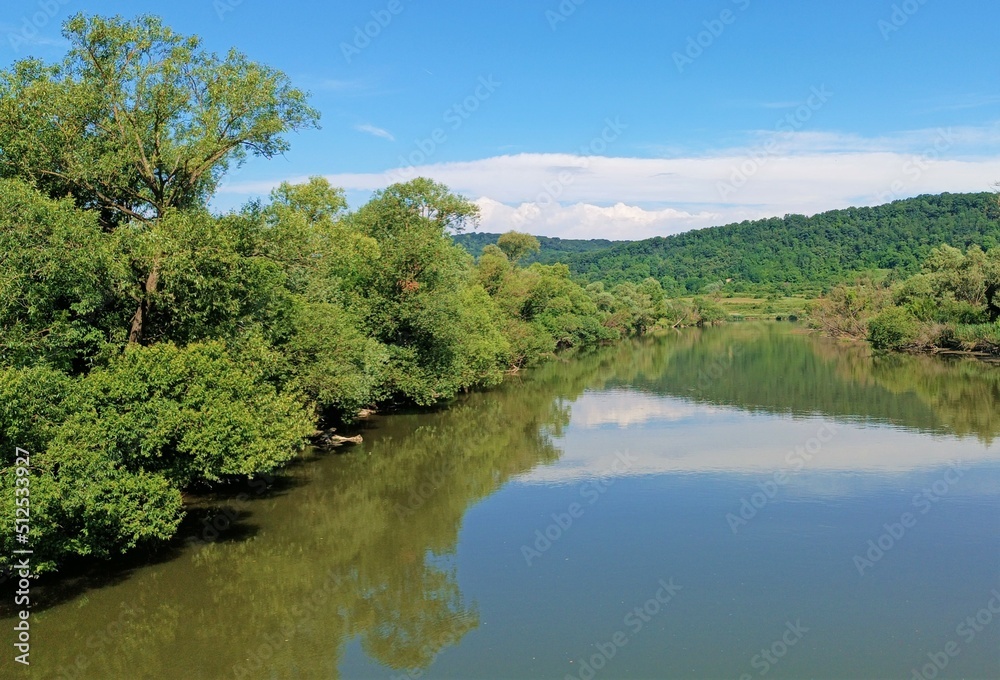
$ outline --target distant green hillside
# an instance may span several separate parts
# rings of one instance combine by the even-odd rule
[[[542,250],[536,255],[525,258],[524,264],[535,262],[549,263],[566,261],[569,256],[599,250],[605,250],[614,246],[629,243],[628,241],[614,241],[602,239],[586,240],[566,239],[538,236]],[[501,234],[472,232],[455,235],[453,240],[477,258],[485,246],[496,243]]]
[[[993,193],[947,194],[927,195],[870,208],[852,208],[827,212],[811,217],[795,215],[708,228],[672,236],[625,243],[608,248],[570,254],[562,258],[578,276],[607,282],[640,281],[651,275],[673,290],[702,291],[706,285],[733,279],[726,289],[739,291],[771,284],[790,284],[789,288],[802,289],[838,282],[864,271],[894,269],[907,273],[915,272],[932,247],[945,243],[962,249],[974,243],[989,249],[1000,245],[1000,204]]]

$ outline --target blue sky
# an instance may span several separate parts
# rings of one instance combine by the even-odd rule
[[[250,161],[229,179],[214,201],[219,210],[234,207],[280,182],[320,173],[346,189],[354,206],[393,181],[426,174],[479,202],[485,231],[515,229],[566,237],[642,238],[749,218],[873,204],[923,193],[990,190],[1000,177],[1000,3],[987,0],[843,0],[836,2],[737,0],[516,0],[383,0],[275,5],[257,0],[179,0],[169,3],[68,0],[12,0],[0,15],[0,65],[31,55],[54,61],[66,50],[58,28],[74,12],[132,15],[146,11],[160,14],[177,31],[200,34],[208,48],[222,52],[233,45],[255,59],[284,70],[323,113],[322,129],[294,135],[290,152],[280,159]]]

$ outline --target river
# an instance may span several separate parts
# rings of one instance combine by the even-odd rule
[[[190,513],[178,543],[156,559],[38,587],[32,630],[33,678],[583,678],[1000,678],[1000,367],[966,359],[871,355],[866,348],[809,335],[800,325],[772,322],[673,332],[555,361],[512,378],[500,389],[466,396],[443,410],[375,416],[363,426],[364,444],[336,453],[307,452],[268,486],[260,483],[209,498]]]

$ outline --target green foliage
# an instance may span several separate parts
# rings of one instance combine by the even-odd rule
[[[180,491],[161,475],[141,471],[133,472],[118,468],[95,452],[90,455],[65,458],[57,454],[34,454],[32,459],[34,467],[30,476],[31,502],[31,543],[34,554],[33,563],[35,574],[53,571],[70,559],[78,557],[105,559],[121,555],[138,547],[149,547],[172,538],[182,518]],[[0,520],[13,527],[15,517],[14,468],[7,467],[0,479]],[[17,549],[13,532],[8,530],[0,534],[4,556],[0,558],[0,567],[10,565],[9,556]]]
[[[75,380],[50,368],[6,369],[0,376],[0,393],[4,398],[0,419],[0,440],[6,452],[1,479],[0,519],[7,528],[14,525],[14,449],[19,446],[31,452],[31,532],[39,571],[51,570],[72,556],[107,557],[171,538],[181,519],[181,490],[197,482],[216,481],[226,476],[250,476],[268,472],[289,459],[315,430],[312,416],[293,395],[282,395],[264,381],[261,373],[229,357],[219,342],[180,348],[162,342],[152,347],[133,347],[109,365]],[[2,533],[5,555],[12,554],[14,535],[8,530]]]
[[[12,452],[16,446],[34,452],[42,451],[52,439],[60,426],[72,412],[67,397],[74,381],[63,372],[46,366],[28,368],[2,368],[0,374],[0,445],[5,466],[12,463]]]
[[[892,307],[882,312],[868,322],[868,340],[876,350],[901,350],[910,347],[916,341],[919,330],[917,320],[908,310],[898,307]]]
[[[985,351],[995,354],[1000,354],[1000,322],[980,324],[956,324],[947,329],[948,339],[962,348]]]
[[[601,282],[593,283],[585,289],[573,280],[566,265],[544,265],[536,263],[525,269],[515,266],[510,258],[496,245],[490,244],[484,248],[476,267],[476,279],[492,298],[502,317],[503,334],[509,345],[509,359],[512,369],[530,365],[550,356],[557,350],[591,345],[644,333],[665,315],[665,295],[658,281],[650,278],[639,285],[622,284],[607,292]]]
[[[627,242],[602,239],[563,239],[556,237],[535,236],[539,243],[539,249],[537,253],[526,255],[520,264],[528,265],[538,262],[545,264],[553,264],[559,262],[565,262],[569,256],[581,253],[606,249]],[[489,246],[496,246],[502,234],[478,232],[467,232],[453,235],[454,241],[472,255],[477,258],[483,254]]]
[[[699,325],[710,325],[718,323],[725,320],[728,316],[724,308],[718,303],[706,298],[695,298],[694,303]]]
[[[285,282],[280,263],[258,254],[253,243],[245,222],[232,219],[218,219],[203,211],[172,214],[138,233],[123,230],[116,235],[118,241],[127,242],[133,262],[140,262],[137,271],[148,271],[157,266],[159,279],[156,289],[149,295],[150,307],[144,331],[145,342],[168,341],[186,343],[213,338],[233,338],[251,317],[263,321],[269,316],[281,313],[276,309],[286,303],[279,292]]]
[[[24,182],[17,180],[0,180],[0,329],[0,355],[4,365],[23,366],[43,363],[68,371],[80,371],[107,354],[124,346],[126,323],[131,312],[121,292],[126,286],[128,268],[115,253],[113,244],[102,231],[94,214],[75,210],[70,200],[49,200]]]
[[[385,398],[384,388],[389,352],[385,346],[364,335],[356,318],[344,309],[333,303],[316,303],[299,300],[289,322],[289,334],[287,340],[279,345],[275,357],[281,366],[281,371],[290,388],[304,394],[324,412],[332,411],[349,417],[361,408],[379,401]]]
[[[122,467],[159,472],[180,489],[201,481],[217,481],[226,476],[268,473],[291,458],[316,428],[308,410],[291,394],[281,394],[264,380],[264,372],[229,355],[222,343],[212,342],[179,348],[167,342],[148,347],[132,347],[108,367],[92,371],[74,390],[74,411],[51,442],[50,449],[67,458],[92,451]]]
[[[511,262],[518,263],[530,254],[537,254],[541,248],[539,240],[535,237],[529,234],[511,231],[500,236],[496,244],[498,248],[506,255]]]
[[[854,279],[859,273],[894,270],[907,274],[916,273],[931,250],[931,244],[944,243],[963,248],[977,243],[988,249],[1000,245],[1000,211],[994,194],[947,194],[922,196],[871,208],[854,208],[832,211],[809,217],[793,215],[697,230],[673,236],[620,244],[573,254],[561,253],[560,261],[568,264],[575,275],[612,284],[624,281],[639,282],[651,276],[665,283],[679,282],[688,294],[710,292],[704,288],[722,280],[724,290],[764,292],[782,285],[781,294],[814,290]]]
[[[865,279],[857,282],[854,286],[840,285],[833,288],[827,296],[813,302],[809,307],[811,323],[833,337],[845,337],[859,339],[867,337],[868,331],[868,320],[882,311],[890,302],[890,291],[883,285],[870,279]]]
[[[602,325],[596,305],[584,289],[571,280],[568,268],[564,265],[549,265],[533,264],[527,272],[529,287],[521,311],[521,317],[542,329],[551,336],[557,349],[574,347],[584,344],[592,344],[618,335]]]
[[[0,175],[25,177],[53,196],[73,195],[80,206],[99,208],[108,223],[162,216],[172,208],[198,208],[208,198],[231,163],[238,163],[249,153],[269,158],[288,149],[285,133],[314,125],[319,114],[307,105],[305,93],[292,87],[283,73],[256,63],[234,49],[223,58],[204,50],[198,38],[178,35],[153,16],[145,16],[133,21],[76,15],[65,24],[63,33],[71,47],[62,63],[50,67],[28,58],[0,76]]]
[[[816,303],[812,310],[813,322],[830,334],[866,337],[876,349],[896,350],[935,347],[997,351],[995,323],[1000,314],[995,299],[1000,286],[1000,247],[985,251],[975,244],[965,252],[944,244],[931,250],[922,272],[892,284],[891,288],[881,285],[840,286],[832,291],[829,297]]]
[[[347,220],[350,227],[378,243],[378,256],[357,263],[351,306],[356,310],[366,333],[388,349],[386,391],[394,398],[427,405],[477,385],[495,383],[498,378],[493,366],[479,373],[488,363],[485,358],[505,355],[506,349],[499,333],[481,333],[495,313],[489,296],[475,292],[471,258],[450,240],[447,229],[462,229],[479,214],[473,203],[449,193],[446,187],[421,178],[405,184],[396,184],[376,194],[372,200]],[[468,334],[479,334],[475,341]]]
[[[52,442],[65,435],[71,417],[79,406],[77,391],[81,389],[81,382],[49,367],[0,369],[0,445],[3,451],[3,468],[0,472],[0,519],[5,529],[0,535],[3,553],[0,557],[0,567],[10,564],[9,557],[17,547],[14,534],[16,469],[15,460],[17,448],[27,451],[30,457],[28,481],[30,492],[30,535],[36,573],[50,571],[72,556],[110,557],[149,542],[166,540],[172,536],[180,520],[181,495],[163,475],[123,467],[94,448],[78,452],[52,446]]]

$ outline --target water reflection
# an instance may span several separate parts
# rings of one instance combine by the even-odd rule
[[[749,324],[722,328],[692,329],[664,339],[643,341],[642,362],[630,362],[630,370],[611,382],[651,393],[772,414],[814,415],[860,422],[888,423],[915,430],[964,436],[973,435],[989,445],[1000,431],[1000,366],[970,358],[894,355],[873,355],[865,345],[843,343],[811,335],[793,325],[769,324]]]
[[[116,576],[115,583],[37,612],[38,663],[47,676],[109,678],[271,677],[269,669],[276,669],[274,677],[335,677],[343,644],[357,637],[367,654],[392,669],[425,669],[440,650],[456,644],[479,623],[476,607],[462,598],[451,563],[464,513],[470,505],[496,491],[512,476],[559,457],[551,441],[569,422],[568,404],[582,391],[585,371],[578,369],[542,389],[523,390],[513,383],[504,390],[470,396],[446,412],[378,418],[366,436],[368,442],[344,455],[308,455],[289,470],[278,491],[247,500],[219,499],[201,522],[188,522],[199,537],[212,522],[222,529],[215,543],[192,542],[175,560]],[[53,589],[38,588],[41,600],[59,599]],[[242,522],[217,521],[246,516]]]
[[[342,455],[306,455],[271,492],[247,499],[219,498],[204,518],[233,517],[213,543],[182,545],[176,558],[116,575],[111,584],[68,597],[40,588],[51,604],[36,616],[34,659],[40,676],[94,678],[338,678],[348,656],[354,677],[435,669],[438,656],[459,647],[497,664],[476,677],[544,676],[512,651],[480,647],[488,637],[483,612],[509,611],[508,626],[529,628],[537,613],[516,599],[534,591],[533,581],[519,581],[511,591],[489,585],[489,579],[521,572],[484,565],[470,575],[482,599],[471,600],[460,586],[459,545],[492,556],[502,542],[507,555],[518,556],[518,547],[502,541],[504,523],[527,507],[563,507],[552,487],[610,474],[633,478],[640,495],[679,475],[742,475],[788,469],[797,446],[812,455],[788,491],[803,497],[847,497],[866,485],[856,479],[813,476],[830,471],[894,474],[943,466],[954,457],[971,463],[997,460],[990,445],[1000,429],[1000,369],[969,360],[946,361],[927,357],[872,357],[862,348],[803,335],[792,326],[771,324],[697,330],[624,344],[547,365],[493,392],[468,396],[446,411],[376,418],[365,435],[366,443]],[[619,551],[634,551],[636,565],[650,549],[632,533],[650,531],[636,505],[617,508],[613,499],[604,504],[618,519],[613,531]],[[560,583],[594,607],[597,584],[569,586],[587,577],[585,566]],[[563,640],[576,623],[548,617],[542,640]],[[710,519],[725,531],[721,518],[738,497],[729,488]],[[827,425],[837,432],[816,450],[807,447]],[[620,452],[629,452],[629,466],[613,465]],[[571,670],[553,666],[552,678]],[[992,480],[979,491],[995,494]],[[599,639],[604,629],[581,634]],[[197,532],[200,515],[188,524]],[[670,492],[685,499],[684,487]],[[462,530],[471,515],[474,529]]]

